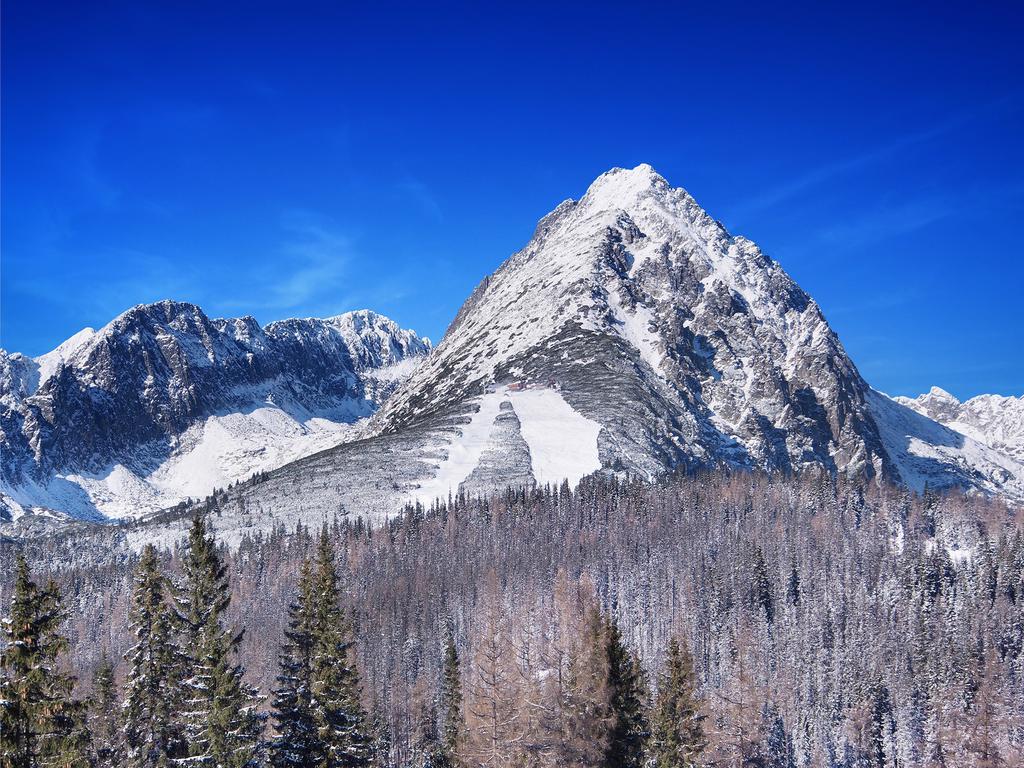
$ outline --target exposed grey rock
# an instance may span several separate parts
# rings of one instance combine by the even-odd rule
[[[529,446],[522,437],[520,420],[516,415],[511,402],[501,402],[499,413],[492,426],[489,445],[482,454],[476,467],[459,487],[459,491],[468,496],[484,496],[509,487],[531,487],[534,483]]]
[[[133,477],[145,478],[203,437],[192,432],[208,418],[249,413],[269,406],[283,413],[298,432],[315,428],[317,419],[349,424],[370,415],[429,350],[429,343],[376,313],[361,311],[326,319],[290,319],[261,327],[253,318],[211,319],[193,304],[166,301],[133,307],[98,332],[84,333],[36,361],[17,354],[0,353],[0,480],[13,495],[31,502],[38,489],[44,503],[54,497],[87,510],[94,498],[78,499],[84,491],[57,487],[67,475],[106,477],[113,467],[124,467]],[[247,477],[244,455],[237,470]],[[169,493],[163,507],[179,501]]]

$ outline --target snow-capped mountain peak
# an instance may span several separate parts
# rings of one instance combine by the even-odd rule
[[[1024,397],[1003,396],[986,394],[977,396],[962,402],[950,393],[934,385],[929,392],[916,398],[896,397],[896,401],[951,429],[1005,454],[1024,465]]]
[[[56,507],[85,517],[134,515],[165,507],[335,444],[356,434],[355,424],[372,414],[429,351],[429,343],[383,316],[364,310],[329,318],[279,321],[262,328],[253,317],[211,319],[195,304],[168,300],[129,308],[98,331],[86,329],[35,361],[20,354],[0,353],[0,479],[10,506]]]
[[[493,392],[551,387],[582,419],[600,425],[597,440],[602,467],[618,467],[651,476],[675,466],[727,465],[787,471],[817,465],[830,471],[884,477],[918,486],[962,485],[993,490],[1020,482],[995,453],[946,443],[936,457],[918,458],[914,448],[939,434],[900,416],[865,383],[817,305],[780,266],[747,238],[731,235],[683,189],[673,187],[648,164],[631,169],[614,168],[596,179],[579,200],[566,200],[540,221],[530,242],[482,282],[465,303],[433,354],[371,421],[371,434],[390,434],[452,414],[482,413]],[[563,450],[579,452],[587,447],[564,445]],[[487,436],[487,424],[470,430]],[[515,394],[507,395],[515,412]]]
[[[262,327],[252,318],[209,320],[197,306],[170,302],[137,307],[52,356],[46,381],[39,380],[40,363],[18,355],[0,354],[4,480],[28,497],[73,506],[77,499],[57,498],[53,480],[82,491],[92,508],[123,515],[125,498],[144,510],[300,457],[260,481],[235,488],[233,514],[248,522],[253,508],[267,510],[268,519],[292,521],[354,508],[368,514],[391,514],[405,503],[456,493],[482,493],[536,483],[575,482],[595,470],[653,477],[677,468],[756,468],[787,473],[807,468],[897,482],[914,489],[956,487],[1024,500],[1021,400],[988,396],[961,403],[939,388],[915,400],[890,398],[868,387],[817,304],[755,242],[729,233],[683,189],[673,187],[648,165],[602,173],[578,200],[565,200],[539,222],[531,240],[474,289],[437,346],[366,309],[324,319],[284,320]]]
[[[392,431],[465,398],[488,381],[587,379],[583,367],[628,367],[617,386],[623,410],[649,421],[628,426],[629,436],[615,434],[622,422],[621,413],[583,413],[604,425],[605,457],[652,475],[667,463],[732,463],[781,467],[820,462],[834,468],[838,462],[872,474],[883,467],[878,437],[865,413],[865,386],[818,309],[780,267],[747,239],[733,237],[682,189],[673,188],[648,165],[613,170],[598,177],[579,201],[565,201],[540,222],[533,239],[473,292],[435,352],[374,421],[381,432]],[[633,386],[646,393],[650,413],[626,392]],[[645,450],[623,453],[617,447],[627,441],[646,443]],[[814,406],[814,398],[831,399],[834,412]]]

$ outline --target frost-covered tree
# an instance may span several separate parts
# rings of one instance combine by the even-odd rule
[[[3,652],[0,656],[0,763],[7,768],[41,768],[45,766],[88,767],[88,740],[82,726],[83,706],[70,698],[75,680],[64,672],[58,658],[68,649],[68,642],[60,632],[66,616],[61,606],[59,589],[52,580],[43,588],[33,581],[25,558],[19,555],[16,561],[17,570],[9,613],[2,621]]]
[[[458,768],[460,751],[465,737],[465,723],[464,719],[460,660],[451,630],[446,632],[440,694],[439,699],[442,715],[440,742],[437,757],[437,768]]]
[[[310,565],[308,560],[301,565],[296,598],[288,608],[288,622],[279,657],[279,668],[272,706],[272,716],[277,734],[270,744],[270,762],[276,768],[300,768],[317,764],[318,740],[316,725],[313,718],[311,702],[313,635],[313,586]]]
[[[327,768],[355,767],[369,765],[372,757],[371,740],[361,699],[360,679],[355,659],[351,625],[341,606],[335,554],[326,526],[321,532],[312,571],[311,620],[311,710],[318,737],[320,766]]]
[[[694,669],[692,656],[686,646],[681,644],[676,638],[671,638],[667,649],[664,670],[659,680],[652,718],[652,731],[649,746],[649,755],[656,768],[693,768],[698,765],[706,744],[703,726],[704,717],[697,695],[698,683]]]
[[[607,768],[640,768],[648,732],[646,704],[648,686],[646,676],[639,661],[624,644],[620,631],[614,620],[606,616],[604,629],[608,679],[609,702],[612,719],[608,734],[608,744],[603,763]]]
[[[120,745],[120,708],[113,664],[104,652],[99,665],[92,676],[93,689],[88,704],[88,727],[93,747],[93,761],[96,768],[115,768],[121,764]]]
[[[123,707],[123,759],[125,764],[137,768],[162,768],[186,753],[181,728],[177,721],[180,714],[180,653],[173,636],[173,615],[167,599],[165,579],[162,575],[154,546],[148,545],[144,549],[133,578],[133,592],[129,620],[134,642],[124,657],[128,666]]]
[[[258,765],[261,759],[263,720],[258,710],[259,700],[258,693],[243,680],[243,667],[235,660],[241,634],[225,628],[223,621],[231,596],[226,570],[213,537],[208,535],[203,517],[196,516],[193,521],[186,550],[182,558],[182,577],[175,590],[176,619],[181,629],[183,675],[181,681],[184,734],[188,751],[187,763],[194,766],[210,765],[219,768],[247,768]]]

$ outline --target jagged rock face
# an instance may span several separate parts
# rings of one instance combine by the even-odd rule
[[[933,420],[1013,458],[1024,465],[1024,397],[992,395],[980,395],[962,402],[952,395],[939,387],[933,387],[930,391],[915,398],[899,397],[895,400]]]
[[[378,314],[362,311],[327,319],[287,320],[261,327],[253,318],[210,319],[195,305],[168,301],[131,308],[99,332],[86,331],[35,361],[20,355],[0,354],[0,425],[3,450],[2,479],[9,489],[30,483],[45,485],[57,474],[104,474],[121,465],[140,478],[151,473],[179,450],[189,431],[208,418],[256,412],[271,405],[291,419],[300,431],[314,420],[350,423],[370,415],[429,349],[429,343]]]
[[[390,433],[476,393],[486,381],[560,384],[563,397],[584,415],[602,424],[602,463],[653,474],[672,466],[725,464],[789,470],[813,464],[836,470],[871,475],[890,471],[865,399],[868,389],[817,306],[778,265],[747,240],[732,236],[683,190],[672,188],[647,165],[631,170],[615,169],[597,179],[580,201],[566,201],[541,221],[531,242],[482,283],[462,308],[434,355],[408,381],[373,421],[376,431]]]
[[[135,468],[132,477],[116,477],[118,489],[157,465],[145,482],[160,493],[145,503],[156,509],[171,487],[179,499],[251,474],[253,468],[281,468],[218,497],[222,532],[327,519],[339,513],[391,515],[404,505],[459,493],[481,494],[516,486],[577,481],[594,470],[656,476],[676,468],[727,467],[791,471],[809,467],[900,482],[914,489],[959,487],[1024,500],[1024,465],[999,447],[1010,446],[1020,422],[1000,421],[1000,439],[980,440],[939,423],[866,385],[818,307],[780,267],[747,239],[732,236],[682,189],[674,189],[647,165],[630,170],[615,169],[598,178],[579,201],[566,200],[540,222],[530,243],[482,282],[464,304],[437,349],[371,312],[323,320],[288,320],[261,328],[252,319],[210,320],[192,305],[163,304],[131,311],[98,333],[84,332],[43,358],[0,357],[3,440],[22,442],[4,456],[4,478],[114,454]],[[990,400],[936,418],[974,418],[988,430],[1014,403]],[[382,402],[380,410],[352,432],[316,432],[367,416]],[[230,469],[208,478],[202,473],[210,462]],[[198,475],[203,483],[184,486],[180,478]]]

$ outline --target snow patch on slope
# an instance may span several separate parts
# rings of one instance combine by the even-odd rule
[[[658,334],[651,329],[655,319],[652,310],[643,304],[637,303],[632,310],[625,308],[616,290],[612,289],[608,293],[608,304],[616,321],[619,334],[629,343],[639,351],[641,357],[655,372],[661,375],[661,367],[664,357],[660,349]]]
[[[337,445],[355,436],[361,423],[340,423],[316,417],[299,420],[271,402],[245,413],[232,413],[210,416],[181,435],[170,457],[164,460],[149,475],[140,475],[119,463],[95,473],[61,473],[42,484],[30,482],[13,489],[3,489],[3,494],[16,503],[15,518],[29,508],[49,508],[64,511],[81,519],[98,519],[97,511],[109,520],[141,517],[190,499],[203,499],[214,490],[251,477],[255,473],[272,470],[297,459]],[[161,455],[167,449],[156,445],[139,448],[139,454]]]
[[[39,385],[44,382],[63,364],[72,358],[80,350],[86,346],[96,333],[92,327],[86,327],[63,342],[52,351],[34,358],[39,367]]]
[[[1001,493],[1016,501],[1024,500],[1024,466],[1005,454],[933,420],[878,391],[869,390],[868,400],[886,450],[896,465],[903,481],[911,489],[919,492],[928,487],[936,490],[961,485],[964,478],[971,478],[979,488],[992,493]]]
[[[478,464],[483,453],[488,445],[493,424],[499,412],[505,393],[503,389],[480,397],[478,410],[471,415],[469,423],[462,426],[461,433],[446,446],[447,454],[438,466],[435,476],[420,485],[407,499],[407,503],[418,503],[428,507],[435,499],[447,499],[450,494],[456,494],[461,483],[466,480]]]
[[[979,395],[963,402],[939,387],[932,387],[930,391],[915,398],[899,397],[893,398],[898,402],[950,428],[1009,456],[1019,463],[1024,463],[1024,397],[992,395]]]
[[[484,452],[491,444],[494,426],[504,400],[510,401],[520,424],[521,435],[529,447],[532,474],[538,483],[557,485],[566,480],[574,486],[585,476],[601,468],[597,440],[602,427],[573,409],[557,391],[552,389],[533,389],[514,391],[502,386],[478,398],[478,409],[471,415],[468,423],[461,426],[460,433],[445,446],[446,454],[436,468],[435,474],[406,497],[406,503],[428,505],[438,498],[443,499],[458,492],[459,487],[477,467]]]
[[[574,486],[585,476],[601,468],[598,450],[598,436],[602,428],[600,424],[587,418],[571,407],[556,389],[540,389],[508,393],[521,424],[521,433],[530,450],[533,475],[539,484],[558,484],[565,480]]]

